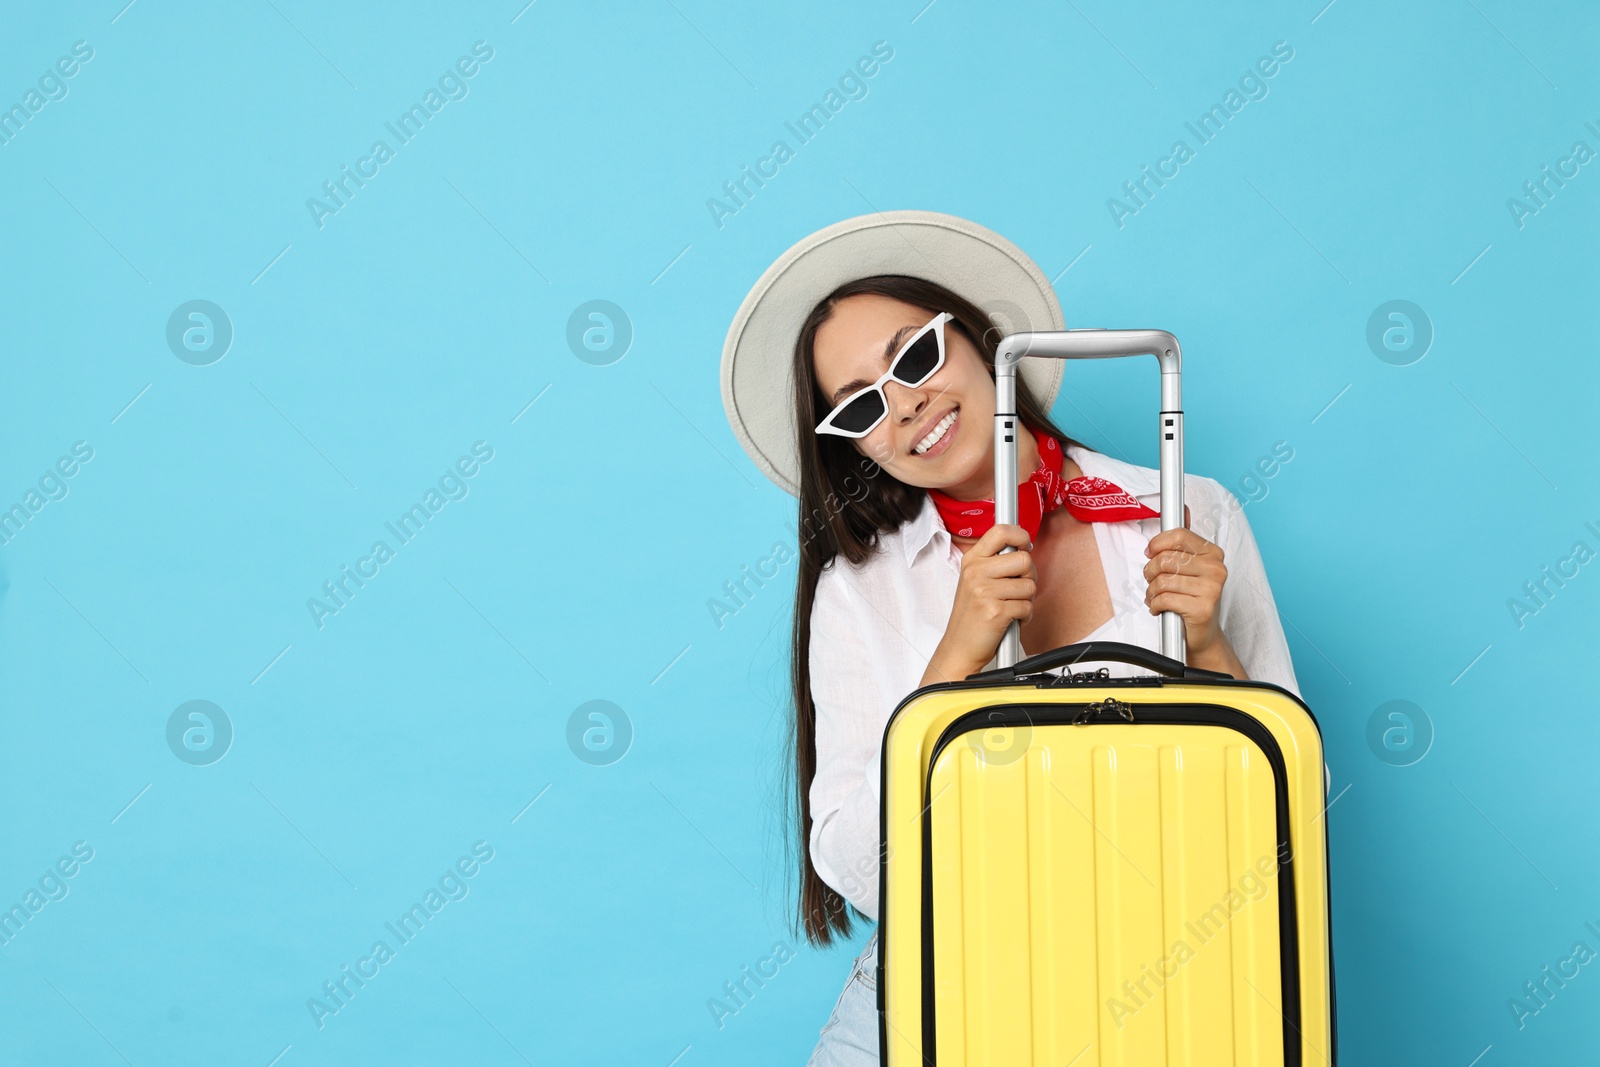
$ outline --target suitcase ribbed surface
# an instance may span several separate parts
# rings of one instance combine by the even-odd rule
[[[992,729],[967,735],[943,748],[930,777],[937,1046],[940,1064],[1154,1064],[1282,1064],[1283,1057],[1277,879],[1261,877],[1257,864],[1275,872],[1277,843],[1273,772],[1260,749],[1233,730],[1203,726],[1054,726]]]
[[[1269,685],[1185,682],[1116,688],[1036,685],[930,687],[908,697],[891,718],[884,742],[879,948],[882,1059],[892,1067],[1308,1067],[1336,1063],[1329,936],[1322,744],[1315,720],[1297,699]]]

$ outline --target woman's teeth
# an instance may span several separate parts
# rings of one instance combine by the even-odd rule
[[[943,418],[942,418],[924,438],[913,447],[913,454],[920,455],[927,451],[940,441],[956,420],[957,412],[953,410]]]

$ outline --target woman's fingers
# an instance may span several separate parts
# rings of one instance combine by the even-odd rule
[[[1151,538],[1147,544],[1145,554],[1152,558],[1161,553],[1169,551],[1178,551],[1198,555],[1214,555],[1219,558],[1223,558],[1223,550],[1218,546],[1186,528],[1164,531]]]
[[[1161,574],[1215,576],[1220,583],[1227,573],[1220,549],[1214,553],[1204,552],[1198,553],[1180,549],[1161,551],[1144,566],[1143,573],[1148,583]]]
[[[1017,550],[980,562],[978,566],[980,574],[987,577],[1025,576],[1036,577],[1034,566],[1030,552]]]
[[[1170,611],[1182,618],[1186,637],[1192,649],[1207,643],[1221,632],[1217,612],[1227,573],[1223,549],[1189,529],[1185,528],[1163,531],[1150,539],[1146,547],[1148,561],[1143,570],[1147,583],[1145,598],[1148,609],[1153,615]]]
[[[1207,597],[1191,595],[1170,591],[1157,594],[1147,599],[1148,611],[1157,615],[1167,611],[1175,612],[1184,620],[1186,631],[1191,634],[1207,632],[1212,626],[1215,616],[1215,602]]]
[[[1037,581],[1031,577],[994,578],[982,583],[978,591],[984,595],[1003,600],[1025,599],[1030,600],[1037,594]]]
[[[955,601],[944,635],[934,656],[944,662],[975,665],[968,672],[991,660],[1008,626],[1014,621],[1026,622],[1031,618],[1037,586],[1037,573],[1031,556],[1032,540],[1026,529],[1014,524],[994,524],[963,553]]]
[[[1024,528],[1015,524],[1002,524],[996,523],[978,539],[976,543],[968,550],[968,554],[975,552],[982,556],[994,556],[1000,553],[1001,549],[1008,546],[1020,549],[1031,547],[1031,538]]]
[[[1150,603],[1154,597],[1167,593],[1171,593],[1208,600],[1214,602],[1220,594],[1221,583],[1207,577],[1189,575],[1159,574],[1147,585],[1146,602]]]

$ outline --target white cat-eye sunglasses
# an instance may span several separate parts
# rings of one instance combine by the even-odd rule
[[[912,388],[922,385],[942,367],[946,354],[944,324],[954,317],[942,311],[910,337],[892,360],[887,371],[875,382],[852,393],[831,410],[814,429],[817,434],[828,433],[858,439],[866,436],[878,426],[889,412],[883,385],[891,380]]]

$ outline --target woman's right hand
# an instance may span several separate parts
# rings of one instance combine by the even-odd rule
[[[1031,617],[1038,576],[1031,557],[1032,542],[1026,530],[1018,525],[996,523],[965,551],[961,562],[958,586],[947,628],[929,664],[922,683],[958,680],[983,669],[994,656],[1011,621],[1027,622]],[[1012,546],[1015,551],[1001,553],[1006,546]]]

